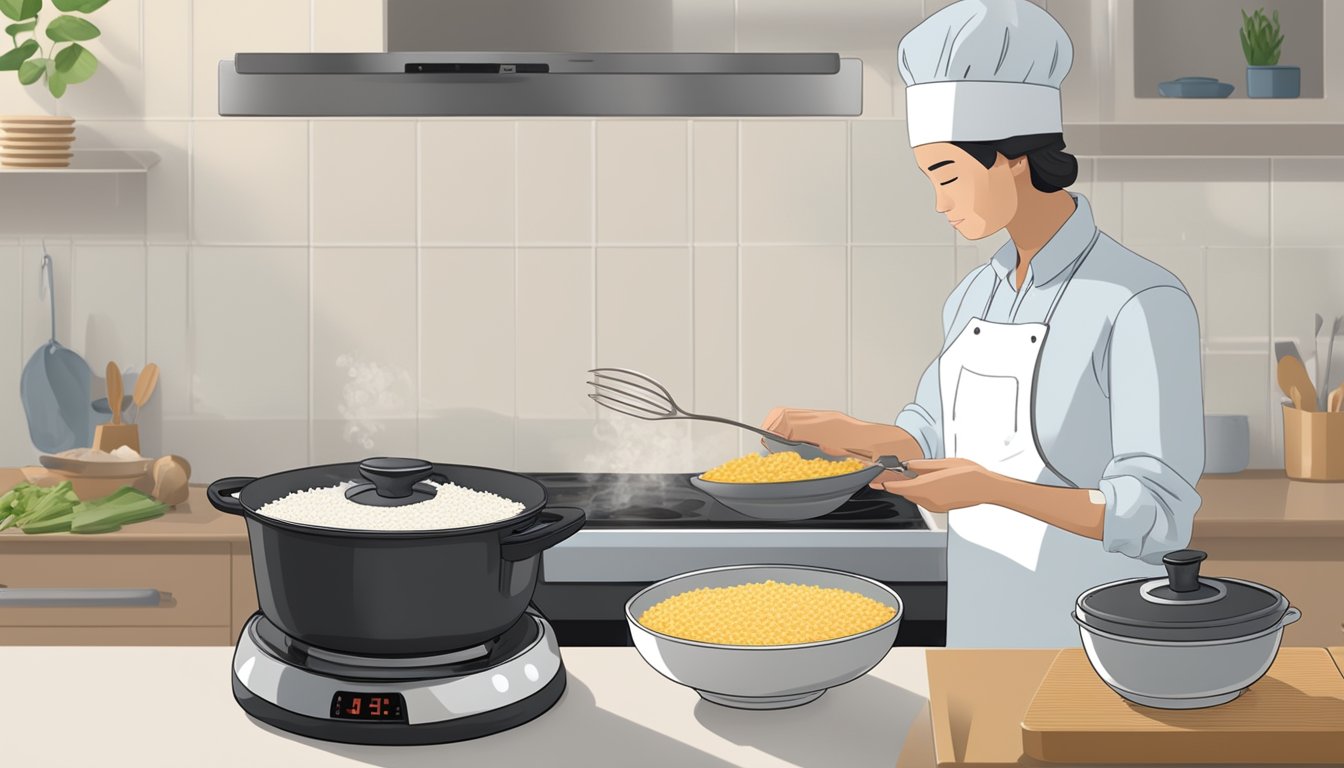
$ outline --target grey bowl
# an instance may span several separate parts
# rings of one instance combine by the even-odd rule
[[[1104,682],[1122,698],[1140,705],[1164,709],[1193,709],[1217,706],[1234,700],[1268,671],[1276,657],[1285,627],[1301,618],[1300,610],[1290,607],[1278,624],[1266,630],[1242,637],[1212,641],[1162,641],[1123,637],[1086,625],[1074,613],[1073,618],[1079,624],[1083,647],[1091,665]]]
[[[625,613],[636,649],[647,663],[666,678],[696,690],[706,701],[742,709],[782,709],[812,702],[829,689],[856,680],[876,666],[893,646],[904,611],[900,597],[885,585],[862,576],[827,569],[784,565],[746,565],[707,569],[674,576],[642,590],[626,604]],[[719,645],[676,638],[644,628],[636,618],[662,600],[698,588],[726,587],[772,580],[850,590],[894,608],[896,614],[884,624],[861,634],[815,643],[774,646]]]
[[[875,465],[858,471],[832,477],[772,483],[728,483],[707,481],[698,476],[689,479],[695,487],[731,509],[750,517],[769,520],[800,520],[821,517],[839,508],[857,492],[866,486],[884,470]]]
[[[1170,81],[1166,81],[1159,84],[1158,89],[1161,96],[1177,98],[1226,98],[1236,89],[1233,84],[1220,82],[1216,78],[1200,77],[1183,77]]]

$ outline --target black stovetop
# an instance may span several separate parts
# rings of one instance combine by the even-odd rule
[[[596,474],[540,472],[528,474],[547,487],[549,505],[582,507],[587,513],[587,528],[673,529],[699,527],[734,529],[864,529],[869,528],[926,530],[927,526],[914,504],[901,497],[865,487],[836,511],[819,518],[796,521],[768,521],[747,517],[724,506],[689,484],[690,474]]]

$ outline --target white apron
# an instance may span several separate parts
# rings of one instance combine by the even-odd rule
[[[947,646],[994,648],[1069,647],[1080,646],[1080,634],[1071,614],[1077,596],[1093,586],[1115,580],[1160,573],[1162,569],[1118,553],[1106,553],[1099,541],[1085,538],[1007,508],[986,504],[950,511],[948,519],[947,564],[948,574]],[[993,472],[1028,482],[1040,482],[1050,472],[1071,484],[1042,457],[1033,422],[1033,404],[1038,368],[1050,321],[1061,296],[1097,240],[1095,235],[1058,291],[1043,323],[1001,324],[984,321],[998,287],[998,279],[983,312],[971,320],[940,358],[940,380],[946,456],[969,459]]]

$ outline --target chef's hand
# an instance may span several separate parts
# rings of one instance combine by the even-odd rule
[[[848,455],[844,447],[847,441],[847,432],[852,433],[856,427],[864,423],[838,411],[789,408],[773,408],[762,422],[763,428],[785,438],[816,443],[824,452],[838,456]]]
[[[957,458],[929,460],[910,460],[906,465],[919,476],[910,480],[898,475],[896,479],[883,483],[883,488],[889,492],[899,495],[931,512],[944,513],[948,511],[985,503],[993,503],[1002,477],[969,460]]]

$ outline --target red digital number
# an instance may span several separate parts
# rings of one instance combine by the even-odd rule
[[[360,713],[362,701],[362,697],[352,697],[350,709],[347,709],[347,713],[351,715],[358,716]]]
[[[369,715],[373,717],[379,717],[382,713],[382,705],[383,699],[376,697],[370,699]]]

